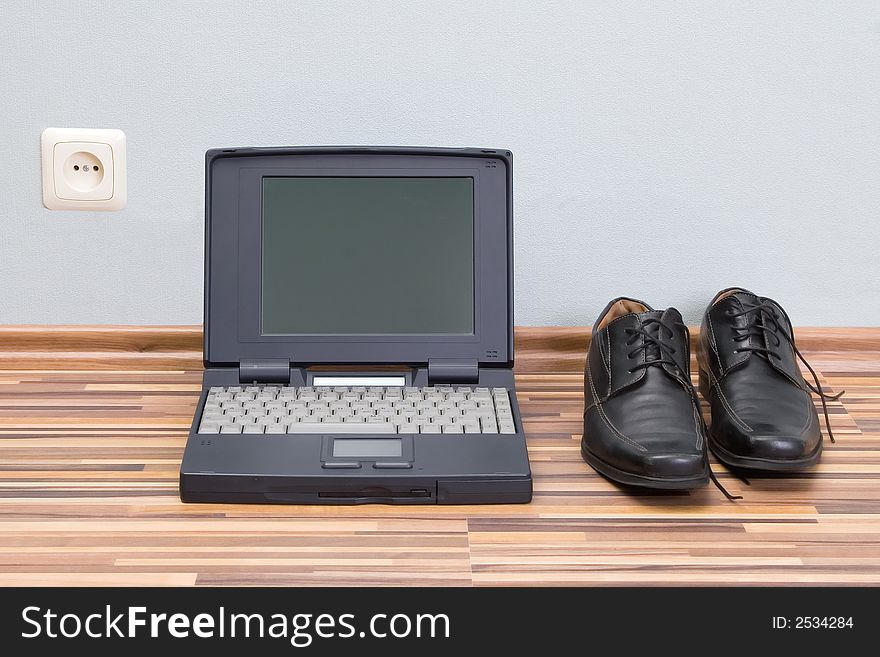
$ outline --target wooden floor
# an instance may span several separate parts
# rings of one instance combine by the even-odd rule
[[[177,498],[177,470],[200,386],[200,333],[193,327],[138,329],[119,327],[0,327],[0,585],[547,585],[880,584],[880,329],[804,329],[797,333],[802,348],[831,390],[848,390],[842,402],[830,404],[837,445],[827,445],[822,463],[812,472],[791,477],[755,479],[749,488],[715,465],[725,486],[745,499],[730,503],[711,485],[691,494],[650,494],[622,490],[602,479],[583,463],[578,451],[582,413],[581,375],[588,334],[584,329],[523,329],[518,331],[517,392],[524,417],[535,481],[535,500],[529,505],[466,507],[346,507],[182,505]]]

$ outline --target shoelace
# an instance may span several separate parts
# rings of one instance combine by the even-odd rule
[[[675,334],[675,330],[659,318],[642,318],[638,329],[626,328],[625,332],[629,337],[625,342],[625,346],[632,346],[639,337],[643,337],[643,343],[629,352],[627,356],[631,358],[640,351],[645,350],[645,361],[628,370],[629,374],[656,365],[667,364],[675,368],[684,378],[688,379],[687,373],[682,371],[674,357],[677,352],[676,348],[664,342],[662,332],[667,331],[671,339]],[[656,334],[650,333],[647,328],[655,324],[658,328]],[[658,356],[649,353],[649,349],[656,347]],[[680,322],[675,322],[676,326],[685,326]]]
[[[663,341],[663,331],[667,331],[670,339],[676,334],[674,328],[661,320],[656,318],[644,318],[637,329],[626,328],[625,332],[629,336],[625,342],[625,346],[632,346],[640,336],[643,340],[642,345],[635,348],[627,354],[630,359],[640,351],[645,350],[645,362],[628,369],[630,373],[657,365],[667,364],[673,367],[679,374],[682,380],[690,383],[690,376],[679,364],[675,359],[677,349]],[[742,496],[732,495],[720,482],[717,478],[706,453],[706,460],[708,467],[710,479],[729,501],[742,500]],[[708,433],[703,417],[698,408],[698,415],[705,442],[705,437]],[[657,326],[657,334],[649,332],[648,328],[653,325]],[[675,322],[673,326],[687,328],[682,322]],[[657,348],[656,353],[648,353],[653,348]],[[696,395],[692,393],[696,404]],[[749,481],[743,480],[748,485]]]
[[[733,339],[737,342],[742,342],[753,337],[763,338],[765,346],[743,346],[735,349],[733,353],[752,352],[764,357],[769,362],[772,357],[782,360],[781,354],[776,350],[782,343],[779,337],[780,334],[791,347],[798,358],[806,367],[812,376],[815,387],[805,380],[804,382],[808,389],[818,396],[821,402],[828,436],[832,443],[836,442],[831,427],[826,401],[837,401],[846,391],[835,394],[826,393],[823,389],[816,372],[797,347],[793,337],[780,322],[780,315],[769,299],[759,297],[761,303],[753,304],[741,301],[743,310],[738,312],[729,312],[729,316],[734,317],[747,316],[748,320],[746,327],[734,327],[738,334]],[[769,346],[768,336],[773,338],[773,347]]]

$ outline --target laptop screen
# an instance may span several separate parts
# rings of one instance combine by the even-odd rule
[[[264,177],[262,187],[262,245],[261,322],[263,335],[295,335],[474,334],[475,319],[474,260],[474,179],[469,177],[313,177]]]

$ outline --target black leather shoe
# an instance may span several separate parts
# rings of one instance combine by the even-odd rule
[[[697,351],[700,391],[711,407],[711,423],[709,429],[709,446],[718,459],[728,466],[757,470],[780,471],[800,470],[818,462],[822,449],[822,436],[818,416],[811,397],[811,390],[819,395],[828,421],[825,399],[838,398],[824,393],[815,374],[800,354],[794,342],[790,319],[777,302],[740,288],[730,288],[717,293],[704,315]],[[813,373],[816,387],[807,384],[795,359],[800,358]]]
[[[707,484],[709,473],[703,423],[696,394],[690,379],[689,368],[690,355],[688,332],[677,309],[655,310],[640,301],[621,297],[608,304],[594,326],[585,371],[585,397],[584,430],[581,446],[583,458],[601,474],[619,483],[662,489],[689,489]]]

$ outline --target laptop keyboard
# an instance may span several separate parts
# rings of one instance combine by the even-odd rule
[[[515,430],[508,390],[503,388],[437,386],[423,387],[289,387],[267,386],[210,387],[198,432],[202,434],[286,434],[319,433],[392,434],[396,433],[513,434]]]

